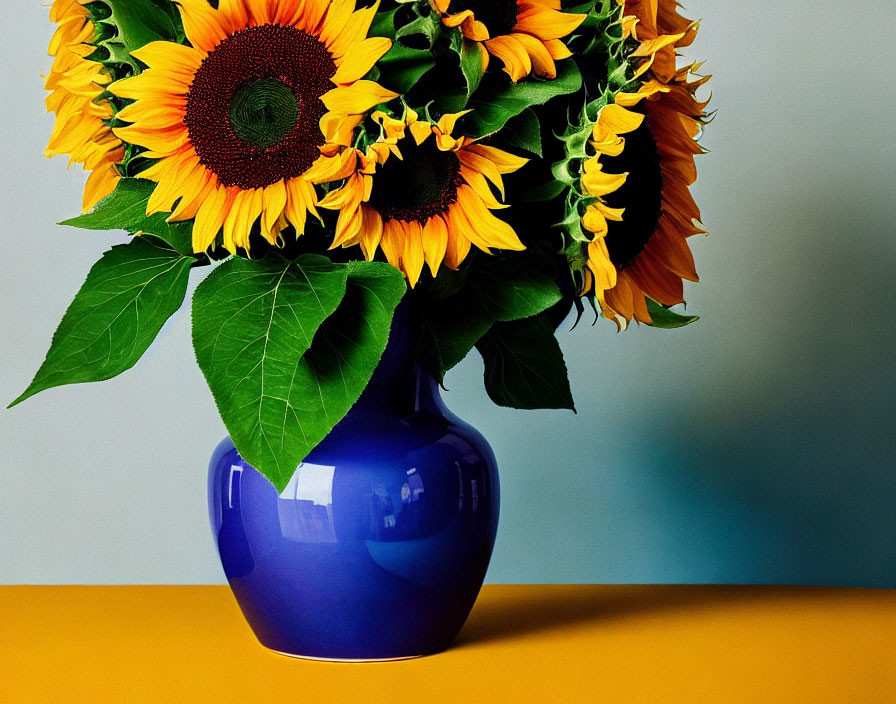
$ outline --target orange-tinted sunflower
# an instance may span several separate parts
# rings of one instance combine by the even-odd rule
[[[696,101],[695,92],[708,78],[689,81],[692,67],[679,70],[668,85],[652,80],[643,84],[637,93],[618,93],[614,103],[602,108],[590,142],[596,154],[583,165],[582,192],[597,199],[587,208],[582,225],[595,236],[588,246],[588,270],[585,293],[593,293],[606,317],[625,327],[632,318],[645,323],[651,323],[645,296],[667,306],[683,302],[683,279],[698,281],[694,263],[686,238],[703,231],[699,225],[700,213],[688,189],[696,179],[694,156],[702,152],[696,141],[706,117],[706,103]]]
[[[90,0],[54,0],[50,10],[50,19],[58,25],[49,47],[49,54],[55,58],[44,87],[51,92],[46,101],[48,112],[56,113],[54,128],[45,153],[47,157],[63,154],[70,155],[70,163],[80,163],[90,172],[83,196],[83,210],[88,210],[114,190],[120,178],[116,165],[124,159],[124,149],[121,142],[106,124],[115,115],[112,106],[102,97],[111,78],[101,64],[87,59],[96,49],[90,42],[95,39],[95,28],[84,5]]]
[[[397,95],[374,82],[361,79],[391,47],[390,39],[366,37],[378,5],[355,10],[355,0],[220,0],[216,10],[204,0],[177,0],[190,46],[156,41],[132,53],[150,68],[138,76],[114,83],[110,89],[118,96],[136,101],[120,112],[119,117],[134,124],[115,131],[123,140],[149,149],[143,156],[158,160],[140,176],[159,182],[148,204],[148,214],[172,211],[170,221],[194,219],[193,246],[196,252],[208,250],[223,228],[223,245],[230,251],[249,248],[250,231],[260,218],[260,232],[270,243],[279,243],[281,231],[291,223],[299,234],[303,233],[308,212],[315,213],[316,197],[312,185],[302,176],[318,157],[326,139],[321,126],[334,133],[343,132],[342,121],[353,127],[370,108]]]
[[[360,245],[366,258],[371,261],[379,247],[390,263],[404,272],[413,287],[418,282],[425,263],[435,276],[441,265],[456,269],[474,246],[486,252],[492,249],[521,250],[525,248],[510,225],[490,212],[505,207],[494,196],[490,182],[503,195],[504,190],[502,176],[520,169],[528,161],[493,147],[479,144],[468,138],[451,136],[456,122],[463,113],[446,115],[435,124],[419,119],[417,113],[408,108],[402,121],[391,118],[382,113],[374,113],[374,119],[382,126],[383,136],[365,152],[355,149],[346,149],[320,159],[309,176],[319,183],[347,178],[343,186],[330,192],[320,206],[340,211],[332,247]]]
[[[639,76],[649,70],[659,81],[668,82],[677,74],[676,61],[676,49],[691,45],[697,34],[699,22],[691,21],[678,14],[678,4],[676,0],[616,0],[622,7],[622,21],[624,37],[633,39],[640,44],[631,56],[639,60],[635,76]]]
[[[557,75],[555,61],[570,57],[571,53],[561,39],[575,30],[585,19],[586,15],[560,12],[561,0],[432,0],[434,6],[441,15],[446,26],[460,27],[464,37],[477,43],[482,56],[483,68],[487,67],[491,54],[503,61],[505,70],[515,82],[531,74],[553,79]]]

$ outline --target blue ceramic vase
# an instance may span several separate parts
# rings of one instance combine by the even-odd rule
[[[300,465],[282,494],[240,457],[231,440],[226,438],[215,451],[210,464],[209,500],[212,528],[226,576],[248,622],[262,645],[287,655],[332,660],[389,660],[432,654],[445,649],[460,631],[481,588],[493,548],[499,512],[499,485],[493,453],[481,434],[449,412],[440,398],[438,385],[414,365],[407,342],[407,315],[396,315],[388,348],[368,387],[349,413]]]

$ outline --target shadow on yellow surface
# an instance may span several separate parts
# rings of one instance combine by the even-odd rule
[[[451,649],[482,643],[495,643],[580,628],[591,629],[612,621],[636,619],[724,607],[730,605],[761,602],[821,600],[838,591],[833,588],[814,588],[803,590],[799,588],[764,586],[760,591],[739,586],[697,585],[553,585],[520,586],[502,592],[502,599],[492,599],[486,590]]]

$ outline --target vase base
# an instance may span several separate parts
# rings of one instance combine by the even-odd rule
[[[393,662],[421,658],[427,656],[424,654],[419,654],[395,657],[371,658],[334,658],[304,655],[291,653],[270,649],[274,653],[291,658],[319,662],[346,663],[366,663]]]

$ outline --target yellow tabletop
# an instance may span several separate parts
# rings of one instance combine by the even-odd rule
[[[859,589],[691,586],[491,586],[485,587],[467,625],[452,648],[436,656],[393,663],[345,664],[304,661],[273,654],[257,643],[226,586],[0,586],[0,700],[1,704],[258,702],[311,703],[568,702],[735,703],[765,704],[771,702],[861,704],[896,703],[896,591]]]

